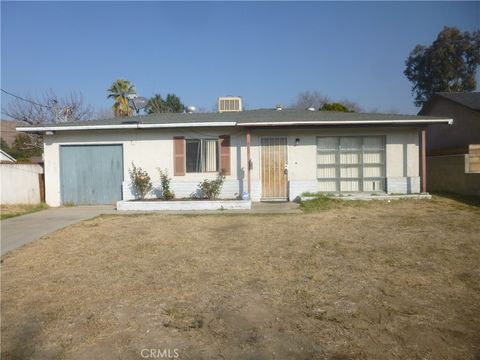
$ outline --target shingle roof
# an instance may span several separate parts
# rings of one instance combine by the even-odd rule
[[[65,127],[96,126],[117,126],[140,123],[145,125],[152,124],[164,125],[180,123],[194,126],[199,123],[208,123],[215,127],[215,123],[232,123],[231,126],[252,126],[265,123],[284,125],[291,122],[314,123],[347,122],[356,122],[369,121],[373,122],[392,121],[394,120],[399,122],[411,120],[423,121],[443,119],[438,117],[409,115],[369,113],[354,113],[300,110],[286,109],[281,111],[270,109],[261,109],[230,113],[166,113],[128,117],[119,117],[111,119],[94,120],[73,122],[58,124],[46,124],[41,126],[42,128]]]
[[[460,92],[452,93],[444,92],[440,92],[436,94],[436,95],[450,100],[456,102],[469,108],[475,110],[480,110],[480,92]]]

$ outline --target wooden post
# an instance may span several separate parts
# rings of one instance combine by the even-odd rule
[[[427,192],[426,173],[426,129],[422,127],[421,134],[421,164],[422,172],[421,185],[422,185],[421,189],[422,193],[426,193]]]
[[[251,198],[251,167],[250,148],[250,129],[246,127],[246,137],[247,157],[247,190],[249,198],[250,200]]]
[[[46,201],[45,196],[45,187],[44,174],[42,173],[40,174],[38,174],[39,183],[40,201],[40,202],[44,203]]]

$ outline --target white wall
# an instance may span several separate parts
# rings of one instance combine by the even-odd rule
[[[0,204],[35,204],[40,203],[40,195],[39,174],[43,173],[43,170],[41,166],[37,164],[6,164],[4,163],[0,165],[1,195]]]
[[[133,197],[129,190],[129,171],[133,162],[137,166],[148,172],[157,187],[159,180],[158,168],[166,169],[172,180],[172,185],[177,197],[186,197],[196,190],[198,183],[205,179],[212,179],[216,178],[216,173],[188,173],[184,176],[173,176],[173,136],[184,136],[188,138],[216,138],[220,135],[231,135],[231,175],[226,176],[226,182],[223,193],[224,197],[240,196],[238,183],[242,179],[243,171],[240,166],[236,166],[237,152],[244,138],[239,129],[233,128],[200,128],[198,129],[178,129],[172,130],[146,129],[126,131],[106,131],[86,132],[82,131],[68,132],[60,132],[53,135],[44,137],[45,144],[44,148],[45,168],[46,198],[47,203],[52,206],[57,206],[61,205],[59,164],[60,158],[60,146],[76,144],[123,144],[124,170],[124,198],[128,199]]]
[[[260,182],[260,149],[259,142],[261,137],[276,136],[286,136],[288,144],[288,158],[289,196],[292,201],[304,191],[315,192],[320,190],[316,177],[317,166],[316,161],[316,137],[321,136],[386,136],[386,166],[387,192],[396,193],[416,193],[420,191],[419,167],[419,130],[415,128],[399,128],[388,127],[384,128],[342,128],[306,129],[265,129],[252,131],[252,143],[253,147],[251,151],[253,163],[252,180]],[[295,145],[297,137],[300,144]],[[258,199],[252,196],[253,201]]]
[[[132,196],[128,189],[129,172],[132,162],[141,167],[149,173],[155,184],[159,182],[158,168],[167,169],[169,175],[172,179],[172,185],[177,197],[185,197],[194,192],[198,183],[205,179],[214,179],[216,173],[188,173],[184,176],[173,176],[173,136],[184,136],[188,138],[216,138],[220,135],[231,135],[231,175],[227,176],[222,193],[222,197],[235,197],[247,190],[247,162],[245,140],[245,130],[237,128],[208,128],[180,129],[148,129],[97,131],[86,132],[82,131],[60,132],[50,136],[45,136],[45,178],[47,203],[52,206],[60,206],[59,145],[80,144],[122,144],[124,153],[124,198],[129,200]],[[251,130],[252,184],[252,200],[257,201],[261,199],[260,158],[260,138],[266,136],[286,136],[288,143],[288,159],[290,190],[290,198],[293,199],[304,191],[318,191],[316,176],[316,136],[352,136],[381,135],[386,136],[386,177],[400,181],[411,177],[417,179],[419,175],[419,149],[417,128],[331,128],[275,129]],[[298,137],[299,145],[294,143]]]

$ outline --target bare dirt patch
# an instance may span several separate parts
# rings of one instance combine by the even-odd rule
[[[141,349],[164,349],[177,350],[181,359],[473,359],[480,350],[480,209],[447,199],[437,198],[431,201],[401,201],[335,208],[318,213],[279,215],[227,215],[178,216],[158,215],[103,216],[64,229],[2,257],[2,359],[141,359]]]

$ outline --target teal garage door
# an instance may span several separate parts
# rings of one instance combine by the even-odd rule
[[[62,204],[74,204],[78,205],[87,204],[112,204],[122,199],[123,165],[123,149],[122,145],[71,145],[66,146],[60,146],[60,179]]]

